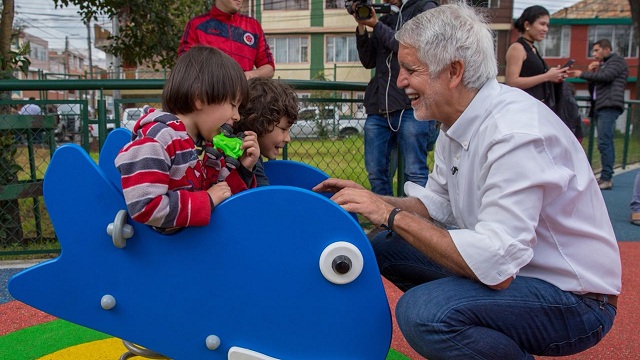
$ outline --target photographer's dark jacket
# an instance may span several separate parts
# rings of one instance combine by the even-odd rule
[[[396,84],[399,72],[399,66],[397,56],[399,44],[395,37],[396,30],[401,28],[398,13],[392,13],[381,17],[370,35],[366,29],[364,35],[359,35],[356,28],[357,48],[360,60],[363,66],[368,69],[375,68],[375,74],[368,84],[365,93],[364,104],[367,114],[381,114],[386,110],[390,112],[411,108],[410,101],[403,90],[399,89]],[[437,2],[430,0],[408,0],[402,8],[402,22],[405,23],[412,18],[426,10],[437,7]],[[389,79],[389,68],[386,60],[392,53],[391,67],[391,76]],[[388,83],[388,96],[386,96]],[[388,103],[388,109],[385,108]]]
[[[593,95],[595,90],[595,111],[610,107],[616,108],[623,112],[624,108],[624,94],[626,86],[628,73],[628,66],[624,58],[619,55],[613,53],[606,57],[597,71],[588,71],[582,72],[581,77],[589,82],[589,92]]]

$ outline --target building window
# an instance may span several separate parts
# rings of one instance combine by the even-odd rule
[[[326,53],[325,60],[327,63],[350,62],[358,62],[359,60],[356,45],[356,41],[355,35],[350,36],[326,36]]]
[[[340,8],[339,4],[344,4],[344,2],[340,0],[326,0],[325,3],[325,8],[328,9],[336,9]]]
[[[265,0],[264,5],[264,10],[309,10],[309,0]]]
[[[268,43],[275,58],[275,63],[304,63],[308,62],[308,37],[268,37]]]
[[[570,50],[571,28],[570,26],[549,26],[548,32],[545,38],[541,43],[539,48],[542,57],[546,57],[555,58],[553,57],[564,58],[569,57]]]
[[[601,39],[606,39],[610,41],[612,45],[612,51],[623,57],[638,57],[638,48],[633,44],[635,43],[633,27],[632,25],[596,25],[592,26],[589,26],[588,35],[588,41],[587,56],[591,58],[591,50],[595,42]]]
[[[467,3],[473,6],[479,7],[490,8],[499,8],[500,6],[500,0],[467,0]]]
[[[41,45],[30,42],[30,56],[32,60],[47,61],[47,52],[45,47]]]

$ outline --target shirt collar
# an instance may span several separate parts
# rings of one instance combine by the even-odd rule
[[[479,127],[492,101],[500,91],[500,84],[494,79],[486,82],[457,120],[448,128],[443,128],[447,137],[457,142],[467,151],[470,141],[477,128]]]
[[[223,20],[230,21],[233,19],[236,14],[229,14],[224,12],[217,8],[214,3],[209,14],[213,17],[219,20]]]

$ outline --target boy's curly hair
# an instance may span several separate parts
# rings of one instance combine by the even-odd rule
[[[268,78],[258,77],[249,79],[249,98],[245,106],[240,107],[240,120],[233,125],[236,132],[249,131],[253,131],[259,136],[267,134],[273,130],[275,126],[279,123],[282,117],[286,117],[291,126],[297,120],[299,107],[298,106],[298,96],[290,86],[279,81]]]

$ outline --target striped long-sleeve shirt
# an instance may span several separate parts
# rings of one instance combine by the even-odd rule
[[[122,186],[129,213],[134,220],[162,229],[169,229],[190,226],[202,226],[209,223],[212,209],[210,197],[206,190],[219,181],[226,181],[234,194],[249,187],[241,175],[249,179],[250,186],[255,188],[255,177],[251,174],[240,174],[237,169],[228,169],[223,158],[212,158],[205,153],[205,159],[200,159],[195,142],[188,134],[184,125],[175,115],[151,109],[135,124],[133,140],[122,149],[116,158],[115,164],[122,177]]]

